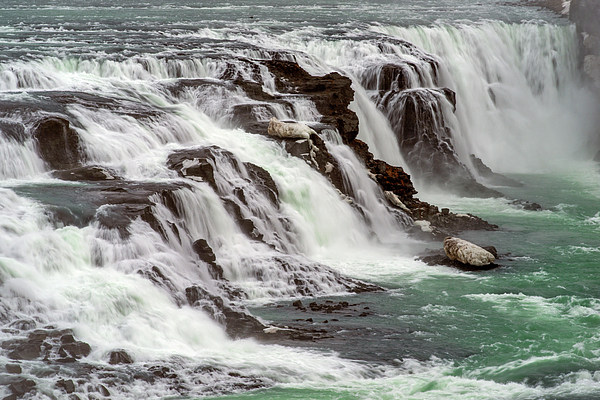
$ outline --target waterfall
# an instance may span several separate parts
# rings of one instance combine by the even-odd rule
[[[593,96],[583,85],[578,67],[577,38],[573,26],[556,26],[533,23],[514,25],[497,22],[488,22],[474,25],[408,28],[384,27],[380,31],[409,41],[440,58],[439,86],[448,87],[456,92],[456,121],[453,127],[453,141],[457,149],[463,149],[462,160],[468,164],[467,154],[475,154],[494,170],[506,172],[539,171],[552,168],[567,160],[594,156],[586,148],[595,133],[595,120],[591,119],[597,106]]]

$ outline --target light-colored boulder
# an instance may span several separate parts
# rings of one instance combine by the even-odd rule
[[[468,241],[459,238],[449,237],[445,237],[443,244],[445,253],[451,260],[455,260],[473,266],[481,266],[488,265],[494,261],[495,259],[494,255],[488,251]]]
[[[384,194],[387,200],[393,205],[397,207],[410,214],[411,212],[408,208],[399,198],[396,194],[390,191],[384,191]]]
[[[306,125],[301,123],[288,123],[282,122],[278,120],[273,116],[270,120],[268,128],[268,135],[274,136],[282,138],[286,138],[309,139],[311,134],[317,134],[313,129]]]

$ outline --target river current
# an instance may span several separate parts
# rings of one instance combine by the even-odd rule
[[[112,399],[180,398],[281,399],[600,399],[600,184],[598,164],[592,161],[598,147],[598,103],[579,73],[577,35],[569,20],[544,9],[510,1],[468,0],[282,2],[277,0],[217,3],[194,1],[35,0],[35,5],[6,0],[0,5],[0,97],[2,117],[0,149],[0,336],[0,396],[10,396],[15,377],[34,381],[35,389],[23,394],[23,398],[100,398],[104,389]],[[360,118],[360,134],[376,157],[411,171],[405,164],[389,122],[372,101],[372,93],[363,86],[367,66],[404,59],[416,64],[425,87],[433,81],[417,56],[407,53],[400,41],[408,41],[440,63],[440,85],[456,91],[457,111],[447,115],[457,153],[468,167],[473,153],[494,170],[525,184],[521,188],[495,187],[508,198],[486,199],[457,197],[415,180],[419,198],[457,213],[472,213],[500,227],[496,232],[466,231],[462,238],[498,248],[500,268],[485,272],[465,272],[418,262],[416,254],[442,245],[410,238],[377,200],[374,187],[363,167],[335,139],[328,143],[331,153],[346,161],[349,180],[363,192],[359,204],[370,217],[367,225],[320,174],[273,142],[233,126],[229,117],[236,106],[248,100],[243,93],[220,90],[188,91],[176,96],[164,88],[182,79],[216,80],[229,67],[248,80],[242,61],[292,55],[313,76],[336,71],[352,79],[355,98],[350,107]],[[282,207],[273,211],[258,194],[246,195],[249,213],[254,213],[269,245],[246,238],[208,183],[194,181],[176,194],[181,205],[176,219],[158,200],[154,210],[160,220],[185,226],[189,239],[168,240],[139,219],[130,225],[126,240],[95,223],[57,225],[49,215],[48,204],[60,207],[65,190],[79,190],[85,184],[62,182],[52,177],[31,140],[16,140],[8,127],[48,115],[69,115],[92,163],[112,168],[127,180],[165,184],[182,180],[164,164],[170,152],[196,145],[216,145],[269,172],[279,189]],[[240,303],[267,325],[294,325],[311,317],[311,327],[325,329],[332,336],[295,345],[264,344],[252,339],[232,339],[206,311],[183,304],[185,288],[202,281],[216,293],[193,255],[191,240],[205,237],[215,252],[226,279],[247,295]],[[91,345],[90,355],[74,364],[34,358],[14,361],[9,352],[11,340],[48,327],[71,330],[76,339]],[[303,297],[271,260],[288,253],[292,264],[321,263],[346,276],[370,282],[387,289],[383,292],[351,294],[327,280],[330,275],[321,271],[317,297]],[[359,312],[347,318],[343,313],[304,313],[291,305],[294,300],[352,304]],[[276,110],[281,118],[316,123],[320,115],[310,102],[293,99],[293,110]],[[233,168],[223,167],[216,180],[219,188],[244,184]],[[157,265],[172,284],[169,290],[154,284],[140,272]],[[131,355],[133,363],[109,365],[108,354],[117,349]],[[508,199],[520,199],[541,204],[541,211],[529,211]],[[56,381],[73,380],[76,389],[69,395]],[[7,366],[17,363],[21,372],[9,374]],[[154,371],[155,378],[146,379],[141,371]],[[264,91],[275,91],[265,78]]]

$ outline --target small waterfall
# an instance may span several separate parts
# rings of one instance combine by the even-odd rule
[[[361,211],[369,225],[381,242],[397,243],[401,241],[400,237],[404,228],[412,226],[412,218],[402,211],[393,210],[385,204],[384,195],[373,179],[369,177],[366,170],[351,149],[343,144],[341,138],[337,132],[332,130],[323,130],[322,134],[326,140],[329,151],[334,156],[343,175],[344,185]]]

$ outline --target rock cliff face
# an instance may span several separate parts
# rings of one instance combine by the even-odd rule
[[[577,31],[580,35],[581,41],[581,48],[583,60],[583,68],[585,73],[594,83],[597,89],[600,90],[600,0],[571,0],[569,10],[569,18],[577,25]]]

